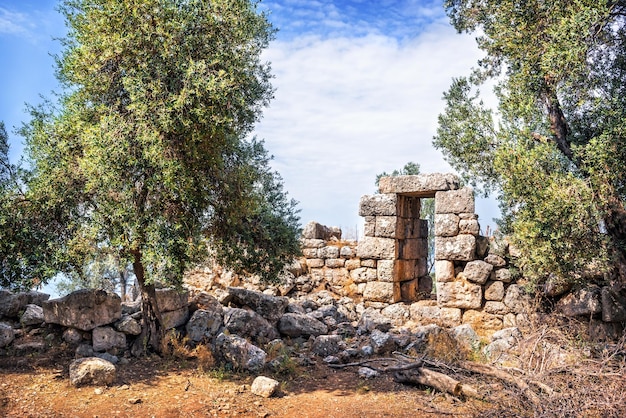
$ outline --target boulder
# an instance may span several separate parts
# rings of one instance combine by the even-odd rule
[[[7,290],[0,290],[0,317],[17,318],[21,310],[29,303],[29,299],[26,293],[22,293],[14,294]]]
[[[358,323],[358,330],[360,334],[362,334],[373,331],[375,329],[385,332],[389,331],[392,327],[391,320],[383,315],[377,310],[372,308],[367,308],[362,314],[360,319]]]
[[[451,336],[455,339],[458,345],[464,349],[469,352],[477,350],[480,348],[480,338],[474,330],[470,324],[462,324],[451,329],[450,332]]]
[[[486,283],[484,291],[484,296],[485,300],[490,301],[502,301],[505,295],[504,284],[500,281],[491,281]]]
[[[391,335],[376,329],[371,332],[370,337],[370,344],[372,347],[375,354],[379,354],[392,352],[397,348],[395,341]]]
[[[325,324],[309,315],[302,313],[285,313],[278,322],[278,329],[281,334],[293,338],[304,336],[306,337],[311,336],[316,336],[328,333],[328,328]]]
[[[28,304],[23,314],[20,319],[20,323],[25,327],[35,325],[41,325],[44,321],[44,316],[42,307],[34,304]]]
[[[88,357],[72,361],[69,367],[69,371],[70,383],[74,386],[94,385],[99,386],[111,385],[116,380],[116,367],[110,361],[95,357]]]
[[[188,306],[184,306],[179,309],[172,311],[161,312],[161,317],[163,326],[165,330],[176,328],[186,324],[189,318],[189,310]]]
[[[169,288],[165,288],[163,289],[156,289],[156,297],[157,305],[161,313],[166,312],[176,311],[189,306],[188,292],[184,291],[179,291],[175,289]]]
[[[223,327],[223,312],[220,304],[219,309],[199,309],[195,311],[186,325],[187,336],[194,342],[199,342],[206,338],[210,340],[214,339],[221,331]]]
[[[265,344],[275,339],[279,338],[279,334],[275,327],[266,320],[265,318],[253,311],[237,308],[224,308],[224,326],[231,334],[235,334],[250,340],[258,344]]]
[[[94,351],[101,352],[116,348],[117,349],[126,349],[126,334],[117,331],[110,327],[106,326],[107,327],[97,327],[92,330],[92,342]]]
[[[493,269],[493,265],[481,260],[475,260],[467,263],[463,271],[463,274],[466,279],[472,282],[480,284],[484,284],[490,276]]]
[[[530,305],[531,301],[530,297],[518,284],[512,284],[507,288],[505,296],[503,300],[504,304],[514,313],[519,314],[528,312]]]
[[[130,335],[140,335],[142,330],[141,325],[138,321],[133,318],[129,316],[124,316],[117,322],[114,325],[117,330],[125,334]]]
[[[578,290],[565,296],[557,302],[557,309],[561,311],[566,316],[587,316],[597,314],[602,312],[602,304],[600,298],[600,289],[596,287],[587,288]]]
[[[226,300],[239,307],[248,307],[266,319],[272,324],[276,323],[284,313],[289,302],[286,297],[281,297],[268,295],[258,292],[241,288],[228,287],[229,296]]]
[[[15,332],[13,328],[8,324],[0,322],[0,348],[6,347],[7,346],[12,343],[15,338]]]
[[[83,339],[83,336],[81,331],[75,328],[68,328],[63,332],[62,337],[62,339],[69,344],[75,345],[80,343]]]
[[[257,372],[263,368],[265,364],[267,355],[263,350],[247,341],[243,338],[235,335],[228,335],[221,333],[217,336],[215,346],[217,356],[223,361],[231,363],[235,369],[244,370],[252,372]]]
[[[64,326],[77,328],[86,331],[91,330],[99,326],[110,324],[121,318],[121,300],[118,295],[101,290],[89,290],[78,290],[62,298],[44,301],[42,304],[45,322],[50,323],[59,324]]]
[[[263,376],[259,376],[254,379],[250,389],[252,394],[266,398],[271,397],[277,390],[280,384],[279,382],[273,379]]]
[[[336,354],[345,349],[345,343],[341,335],[320,335],[315,338],[311,347],[312,352],[321,357],[325,357]]]

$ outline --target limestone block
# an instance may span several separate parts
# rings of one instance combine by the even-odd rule
[[[509,269],[505,268],[503,268],[495,270],[495,274],[494,279],[506,283],[510,283],[512,280],[512,275]]]
[[[341,229],[337,227],[329,227],[325,226],[313,221],[311,221],[303,228],[302,233],[302,237],[306,239],[321,239],[327,241],[333,238],[340,240],[342,233]]]
[[[394,281],[394,260],[380,260],[377,264],[377,278],[381,281],[390,282]]]
[[[263,376],[259,376],[254,379],[250,389],[252,394],[266,398],[270,398],[277,390],[280,385],[279,381]]]
[[[163,326],[166,330],[175,328],[185,324],[189,318],[189,310],[186,306],[174,311],[161,312],[161,317]]]
[[[476,283],[483,284],[487,281],[493,269],[493,265],[480,260],[477,260],[468,262],[463,271],[464,277],[468,280]]]
[[[69,370],[70,383],[74,386],[92,385],[101,386],[107,386],[112,384],[116,378],[116,367],[109,361],[95,357],[89,357],[85,358],[77,359],[70,363]]]
[[[303,248],[302,250],[302,254],[305,258],[309,259],[313,259],[320,258],[319,255],[319,249],[317,248]]]
[[[481,307],[482,301],[482,286],[463,280],[458,281],[437,283],[437,299],[439,306],[444,307],[467,309],[476,309]]]
[[[374,216],[365,216],[364,219],[364,236],[370,237],[374,237],[375,235],[376,217]]]
[[[463,234],[455,237],[437,237],[435,240],[435,256],[436,260],[445,260],[468,261],[474,260],[476,247],[476,238],[472,235]]]
[[[423,238],[417,238],[413,239],[406,239],[397,241],[398,245],[398,258],[406,260],[414,260],[426,257],[428,252],[428,244],[427,239]]]
[[[345,258],[352,258],[354,255],[354,251],[352,247],[348,246],[342,246],[340,249],[340,257]]]
[[[478,221],[477,220],[469,219],[461,219],[459,222],[459,233],[464,234],[479,235],[480,231],[480,226]]]
[[[315,258],[313,259],[306,259],[306,263],[307,267],[312,268],[320,268],[324,266],[325,265],[325,261],[323,259],[319,258]]]
[[[515,314],[511,313],[506,313],[508,314],[503,315],[503,328],[507,328],[516,327],[518,326],[518,322]]]
[[[455,236],[459,234],[459,223],[460,219],[456,214],[450,213],[446,213],[444,214],[435,214],[434,223],[435,232],[435,236],[440,237],[450,237]]]
[[[377,279],[377,269],[370,268],[366,267],[361,267],[350,271],[350,276],[355,283],[363,283],[373,281]]]
[[[484,294],[485,300],[490,301],[502,301],[505,295],[503,282],[499,281],[490,281],[486,283],[485,288]]]
[[[557,309],[561,311],[566,316],[588,316],[602,312],[602,307],[600,295],[601,292],[599,288],[595,287],[589,287],[591,288],[581,289],[565,296],[557,302]],[[515,286],[514,284],[509,287]]]
[[[361,260],[361,265],[362,267],[375,268],[377,267],[377,260],[369,259],[365,259]]]
[[[435,196],[435,214],[452,213],[460,214],[463,213],[475,213],[474,191],[470,188],[466,187],[458,190],[444,191],[437,192]]]
[[[389,303],[393,302],[393,294],[394,296],[393,287],[393,283],[373,281],[366,284],[363,296],[365,300],[369,301],[378,302],[384,302]]]
[[[321,248],[325,246],[326,245],[326,241],[321,239],[301,239],[301,244],[303,248]]]
[[[365,217],[366,216],[395,216],[396,214],[397,194],[376,194],[374,195],[365,195],[360,198],[359,216]]]
[[[325,260],[325,266],[331,268],[340,268],[344,267],[346,261],[345,259],[337,258],[330,258]]]
[[[347,269],[343,268],[334,268],[329,271],[331,276],[330,281],[333,285],[338,285],[342,286],[346,284],[350,279],[350,275]]]
[[[262,350],[241,337],[234,335],[227,335],[221,332],[216,339],[215,350],[218,357],[225,362],[230,362],[234,368],[249,371],[253,373],[258,372],[263,369],[265,365],[267,354]]]
[[[319,258],[330,259],[332,259],[339,258],[339,248],[335,246],[326,246],[319,249]]]
[[[503,327],[503,322],[501,316],[488,313],[483,311],[473,310],[468,310],[463,313],[462,323],[471,325],[478,335],[484,337],[490,336],[495,332],[501,330]]]
[[[357,250],[357,257],[364,259],[373,259],[377,260],[384,259],[394,259],[396,254],[395,245],[395,239],[389,238],[365,237],[358,243]]]
[[[396,225],[399,219],[395,216],[377,216],[375,223],[375,237],[396,238]]]
[[[506,260],[502,257],[495,254],[490,254],[485,257],[484,261],[488,263],[493,265],[495,267],[505,267],[506,265]]]
[[[409,175],[403,176],[383,177],[379,179],[379,193],[398,193],[419,195],[432,196],[432,192],[458,189],[460,184],[459,178],[455,175],[450,173],[429,173],[431,174]]]
[[[507,307],[509,307],[512,312],[517,314],[520,313],[524,313],[528,311],[530,306],[530,296],[523,291],[521,287],[515,284],[511,284],[507,290],[503,301]]]
[[[425,300],[410,304],[410,319],[419,325],[436,324],[442,327],[453,327],[461,324],[462,312],[459,308],[438,307],[435,301]]]
[[[361,267],[361,260],[359,259],[349,259],[351,260],[346,260],[345,263],[344,267],[348,270],[353,270],[358,268]]]
[[[44,301],[42,304],[45,322],[59,324],[65,326],[69,326],[83,330],[88,331],[98,326],[110,324],[121,318],[121,300],[118,295],[99,290],[79,290],[61,298]]]
[[[20,322],[23,327],[34,325],[41,325],[44,321],[44,317],[43,310],[40,306],[33,304],[27,304],[24,312],[20,319]]]
[[[419,282],[417,278],[411,280],[400,282],[394,282],[394,293],[393,300],[397,302],[398,301],[414,301],[419,299]]]
[[[115,348],[122,349],[126,349],[126,334],[115,330],[108,326],[104,327],[97,327],[92,330],[92,338],[93,350],[97,352],[106,351]]]
[[[484,311],[491,314],[505,315],[511,313],[511,311],[503,302],[497,301],[487,301],[486,303],[485,301]]]
[[[455,273],[454,262],[447,260],[435,260],[435,273],[437,282],[452,282],[455,278]]]

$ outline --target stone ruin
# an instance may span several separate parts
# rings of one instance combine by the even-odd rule
[[[302,232],[302,256],[287,267],[279,285],[264,285],[255,277],[240,277],[215,265],[191,272],[185,279],[186,290],[158,289],[157,296],[165,327],[185,336],[193,344],[209,344],[217,359],[256,373],[266,367],[280,367],[280,359],[270,359],[265,350],[277,352],[275,347],[293,343],[287,350],[302,364],[310,364],[317,356],[327,362],[339,362],[401,350],[424,352],[429,344],[444,340],[444,345],[464,350],[477,350],[496,359],[519,339],[531,313],[530,297],[517,282],[507,261],[516,252],[505,241],[481,236],[472,189],[460,187],[458,178],[450,173],[381,178],[378,194],[362,196],[358,213],[365,218],[364,237],[358,242],[341,239],[341,229],[310,222]],[[59,299],[47,300],[49,295],[33,292],[15,294],[0,289],[0,356],[44,350],[56,341],[75,346],[76,357],[103,360],[104,383],[112,380],[109,363],[122,363],[127,360],[133,342],[141,332],[140,300],[128,302],[100,290],[81,290]],[[600,337],[621,334],[626,316],[626,302],[607,287],[571,293],[561,298],[556,305],[562,315],[583,318],[601,325]],[[435,198],[435,283],[426,269],[428,254],[428,224],[420,216],[422,199]],[[69,368],[72,384],[94,383],[92,369],[82,369],[83,363],[96,367],[91,361],[78,361]]]

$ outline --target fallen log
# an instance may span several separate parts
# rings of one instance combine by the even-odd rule
[[[394,381],[401,383],[405,383],[418,384],[431,387],[441,392],[445,392],[457,397],[461,396],[477,398],[480,398],[478,391],[471,386],[463,384],[459,381],[445,374],[421,367],[414,369],[394,372]]]

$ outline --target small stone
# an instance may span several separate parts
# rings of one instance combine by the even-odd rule
[[[271,397],[275,393],[279,386],[279,382],[273,379],[263,376],[258,376],[253,382],[251,386],[251,393],[262,397],[267,398]]]

